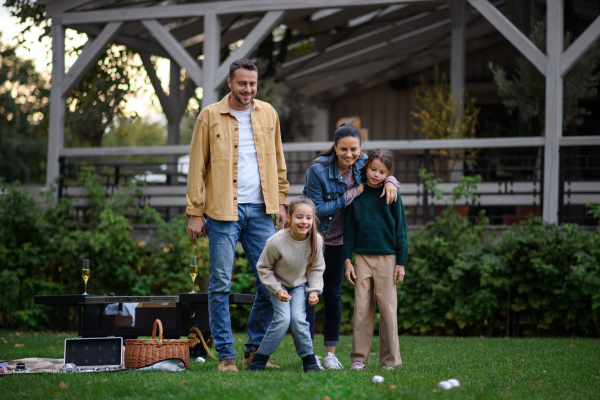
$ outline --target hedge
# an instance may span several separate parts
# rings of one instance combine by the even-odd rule
[[[575,335],[596,336],[600,335],[600,230],[589,232],[574,224],[553,225],[534,218],[507,229],[499,240],[486,228],[487,220],[482,214],[477,225],[458,215],[450,205],[437,219],[410,235],[409,258],[404,282],[398,285],[398,321],[400,333],[417,335],[554,336]],[[90,258],[92,272],[87,291],[95,294],[140,295],[171,295],[191,291],[191,280],[188,273],[189,255],[198,255],[199,275],[196,280],[196,290],[206,291],[208,284],[208,248],[206,239],[192,240],[186,234],[187,219],[182,214],[167,224],[151,207],[134,207],[136,192],[133,187],[109,196],[93,176],[86,180],[88,195],[85,207],[77,214],[68,197],[56,202],[49,197],[41,205],[18,185],[4,186],[0,201],[0,329],[76,329],[76,311],[60,307],[37,306],[32,303],[34,294],[63,294],[84,292],[80,271],[82,258]],[[238,248],[231,291],[241,293],[254,293],[254,279],[242,250]],[[354,299],[352,286],[345,281],[342,290],[342,333],[351,334]],[[135,241],[130,234],[134,222],[154,224],[157,232],[151,244]],[[232,325],[235,330],[244,330],[250,307],[231,308]],[[317,307],[317,316],[322,315],[322,301]]]

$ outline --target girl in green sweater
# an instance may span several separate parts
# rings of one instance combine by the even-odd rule
[[[397,320],[397,300],[396,285],[403,280],[408,252],[405,214],[400,195],[395,203],[387,204],[386,199],[381,197],[381,188],[387,177],[393,173],[393,157],[390,151],[383,149],[375,149],[369,156],[365,166],[366,185],[362,194],[356,198],[346,212],[344,230],[345,277],[355,288],[355,300],[352,349],[351,356],[353,370],[362,370],[368,364],[374,331],[375,307],[375,297],[379,306],[380,318],[380,363],[383,369],[391,369],[402,363],[399,350]],[[351,263],[352,253],[355,253],[355,266]]]

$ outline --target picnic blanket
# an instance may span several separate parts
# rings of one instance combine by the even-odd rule
[[[60,372],[64,364],[64,359],[40,358],[22,358],[24,359],[10,360],[11,361],[0,360],[0,364],[6,365],[12,369],[7,372],[9,374],[14,373],[14,369],[18,363],[24,363],[26,368],[30,369],[28,370],[16,373],[56,373]]]

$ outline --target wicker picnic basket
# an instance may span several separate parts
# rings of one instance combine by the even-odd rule
[[[163,339],[163,329],[161,321],[157,319],[154,324],[152,334],[152,339],[129,339],[125,340],[125,368],[138,368],[150,365],[163,360],[173,358],[178,358],[184,361],[186,368],[189,368],[189,339]],[[159,327],[159,339],[155,341],[157,326]]]

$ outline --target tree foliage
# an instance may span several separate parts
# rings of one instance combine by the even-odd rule
[[[461,99],[453,99],[445,74],[440,74],[436,65],[434,75],[434,84],[430,87],[425,80],[421,77],[422,88],[415,90],[413,97],[415,111],[410,113],[420,121],[415,129],[424,133],[427,139],[447,139],[474,138],[476,134],[477,120],[480,110],[476,105],[476,98],[470,98],[465,94],[464,104]],[[470,149],[462,149],[458,150],[442,150],[442,155],[455,158],[462,157],[473,157],[477,151]]]
[[[28,183],[43,183],[45,178],[47,117],[49,85],[45,78],[36,71],[32,61],[20,58],[16,53],[16,47],[4,43],[0,33],[0,178],[10,182],[17,180]]]
[[[74,140],[87,142],[93,147],[100,147],[105,134],[110,127],[120,119],[126,118],[125,105],[128,99],[137,92],[133,78],[139,70],[139,66],[135,67],[133,52],[122,46],[113,45],[104,52],[97,63],[92,66],[69,96],[67,100],[68,112],[66,116],[66,123]]]
[[[119,119],[126,116],[125,107],[126,101],[139,91],[140,87],[139,82],[135,79],[142,65],[134,63],[134,53],[123,46],[111,45],[92,66],[72,92],[67,96],[67,106],[65,140],[67,145],[90,145],[94,147],[101,146],[102,139],[108,128]],[[40,39],[51,35],[50,20],[46,17],[44,7],[40,5],[34,0],[6,0],[5,5],[10,11],[11,15],[19,19],[23,27],[20,37],[21,44],[25,41],[23,34],[35,26],[43,29]],[[83,46],[67,49],[67,54],[76,55],[81,53]]]
[[[440,216],[423,228],[413,230],[409,238],[409,255],[404,283],[397,285],[399,332],[410,334],[531,336],[600,335],[600,228],[591,233],[574,224],[552,225],[535,218],[510,228],[500,237],[486,228],[487,220],[483,215],[475,225],[449,207]],[[33,295],[80,293],[83,289],[80,271],[82,258],[91,259],[92,275],[87,291],[94,294],[171,295],[190,291],[190,280],[187,269],[190,255],[197,255],[200,273],[196,280],[196,290],[207,291],[209,263],[207,239],[193,240],[186,235],[187,219],[183,214],[167,224],[151,208],[131,206],[139,200],[136,190],[121,188],[110,197],[94,177],[88,177],[86,201],[78,219],[74,218],[74,209],[69,197],[38,207],[35,199],[19,186],[4,187],[0,202],[0,328],[75,328],[77,315],[61,307],[51,308],[33,305]],[[231,289],[237,293],[254,293],[254,278],[242,250],[238,245]],[[344,281],[342,288],[342,334],[350,334],[353,325],[354,287]],[[136,240],[131,233],[134,221],[156,224],[154,240],[147,242]],[[250,307],[239,307],[231,310],[233,329],[244,329]],[[462,190],[453,194],[455,198],[468,197],[475,183],[465,181]],[[317,315],[323,315],[322,301],[317,307]]]
[[[494,75],[494,79],[498,87],[499,95],[504,99],[503,103],[511,113],[518,109],[520,118],[525,122],[534,122],[544,129],[545,123],[545,77],[524,57],[518,57],[517,66],[512,76],[500,66],[490,63],[489,67]],[[579,105],[580,100],[596,96],[598,84],[600,83],[600,42],[597,41],[575,65],[564,78],[563,97],[563,131],[570,126],[581,126],[584,120],[584,116],[589,115],[589,111]],[[529,37],[534,45],[544,53],[546,50],[546,25],[542,22],[534,22]],[[564,48],[567,49],[574,41],[573,35],[567,31],[564,36]]]

